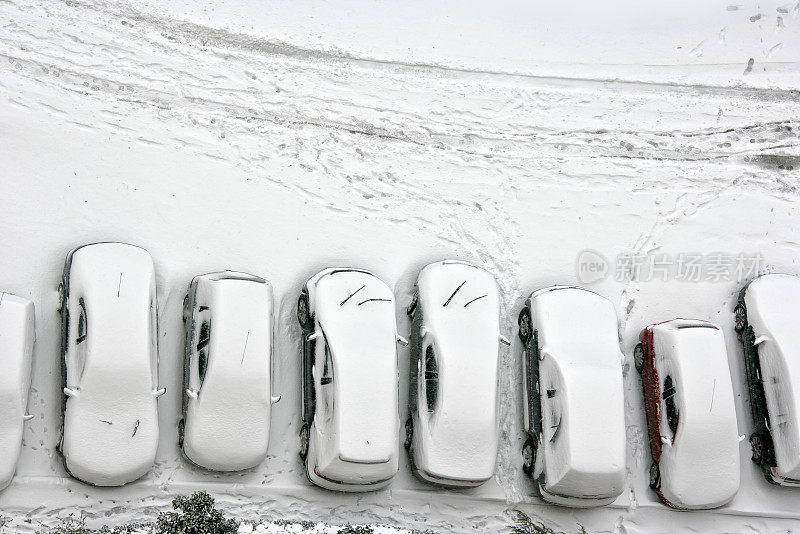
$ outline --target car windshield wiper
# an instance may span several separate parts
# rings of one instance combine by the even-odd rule
[[[451,301],[461,288],[465,285],[466,281],[466,280],[459,285],[445,302],[444,301],[443,307],[446,307]]]
[[[391,299],[379,298],[371,298],[360,302],[357,306],[360,306],[368,302],[373,302],[378,301],[389,302],[390,300]]]
[[[340,306],[342,306],[355,295],[366,287],[363,284],[362,286],[352,293],[345,299],[340,303]]]
[[[557,424],[551,427],[556,429],[552,436],[550,440],[551,443],[554,442],[560,430],[561,426],[562,418],[559,418],[559,420]]]
[[[476,301],[486,297],[489,295],[485,294],[484,295],[477,297],[469,301],[465,304],[464,303],[464,308],[465,308],[470,304]]]

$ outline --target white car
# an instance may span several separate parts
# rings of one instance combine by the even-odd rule
[[[6,293],[0,293],[0,490],[5,489],[12,481],[21,449],[24,421],[32,418],[26,414],[27,403],[30,386],[32,358],[35,337],[34,322],[34,304],[29,300]]]
[[[743,345],[746,372],[754,430],[750,437],[752,459],[763,471],[770,482],[786,486],[800,486],[800,329],[797,324],[800,319],[800,277],[782,274],[768,274],[755,279],[741,291],[735,311],[736,331]]]
[[[328,268],[308,280],[298,300],[297,316],[302,329],[303,357],[303,422],[300,434],[300,455],[305,464],[307,475],[312,482],[326,489],[357,492],[376,490],[388,485],[398,469],[399,432],[397,342],[407,343],[397,334],[394,295],[387,285],[368,271],[347,268],[333,269]]]
[[[146,474],[154,463],[158,441],[157,397],[165,392],[158,387],[157,310],[154,266],[150,255],[143,248],[121,243],[96,243],[77,248],[67,255],[61,291],[64,415],[60,450],[63,455],[67,472],[77,479],[96,486],[119,486],[135,480]]]
[[[634,351],[635,367],[642,375],[642,380],[650,446],[653,460],[650,470],[650,485],[664,503],[676,509],[706,509],[720,507],[732,500],[738,490],[740,482],[739,440],[733,392],[724,337],[719,327],[707,321],[676,319],[646,327],[640,335],[640,343]]]
[[[624,490],[626,439],[621,352],[619,347],[617,318],[612,303],[597,294],[577,287],[557,286],[533,292],[519,316],[519,336],[525,346],[523,361],[526,442],[523,447],[523,470],[537,481],[541,495],[546,501],[567,506],[586,507],[610,504]]]
[[[196,276],[191,282],[184,304],[184,320],[186,324],[183,417],[179,425],[179,441],[184,455],[194,464],[214,471],[236,471],[258,466],[266,457],[270,431],[271,405],[280,398],[272,396],[271,379],[272,351],[273,296],[272,286],[264,279],[244,273],[227,271]]]
[[[508,341],[499,334],[500,293],[498,285],[489,273],[466,262],[449,260],[431,264],[422,269],[418,277],[416,295],[407,313],[412,317],[412,346],[409,415],[406,425],[405,446],[409,452],[413,472],[427,482],[448,486],[467,487],[480,485],[494,475],[498,448],[498,418],[497,413],[499,357],[499,340]]]

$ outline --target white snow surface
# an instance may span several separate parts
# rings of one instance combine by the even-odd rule
[[[239,273],[225,272],[196,277],[192,282],[196,287],[193,309],[196,336],[192,338],[190,360],[190,387],[196,391],[196,398],[188,397],[183,448],[188,458],[202,467],[220,471],[235,471],[254,467],[261,463],[267,455],[272,405],[271,372],[273,309],[273,291],[266,281]],[[202,382],[199,375],[199,354],[197,348],[197,336],[204,320],[210,324],[210,341],[208,347],[208,363]],[[200,306],[209,308],[201,312]]]
[[[542,455],[545,497],[583,499],[582,505],[590,505],[590,499],[602,504],[619,496],[624,488],[626,453],[621,355],[619,346],[616,311],[608,300],[590,291],[574,287],[554,287],[536,291],[530,298],[532,328],[538,333],[539,359],[539,393],[541,403],[542,431],[537,455]]]
[[[482,482],[494,476],[498,446],[498,386],[500,354],[500,334],[499,317],[501,300],[498,285],[490,273],[463,262],[442,261],[422,268],[417,281],[418,293],[418,312],[422,312],[423,322],[420,327],[425,332],[420,345],[420,368],[418,374],[418,425],[414,431],[415,467],[431,475],[457,482]],[[433,413],[429,413],[425,395],[425,354],[429,345],[434,347],[438,368],[438,396]]]
[[[678,430],[673,437],[666,421],[666,412],[662,408],[662,436],[667,437],[669,443],[663,443],[660,462],[661,474],[661,490],[667,500],[679,508],[693,509],[718,507],[730,501],[739,489],[740,477],[739,436],[724,337],[722,332],[716,325],[703,321],[678,319],[653,326],[653,341],[656,358],[655,366],[662,386],[666,376],[671,376],[676,390],[674,397],[679,415]]]
[[[145,249],[122,243],[99,243],[83,246],[72,252],[64,312],[69,314],[66,347],[66,383],[64,391],[69,392],[64,410],[62,451],[66,468],[76,478],[96,486],[119,486],[135,480],[146,474],[155,461],[159,430],[156,394],[158,388],[155,272],[152,259]],[[85,308],[85,321],[80,313]]]
[[[0,293],[0,490],[4,489],[11,483],[22,446],[23,427],[29,395],[32,359],[35,338],[34,317],[34,304],[30,300],[5,293]]]
[[[761,254],[763,271],[799,274],[800,108],[797,104],[800,27],[798,2],[721,2],[489,3],[365,5],[351,0],[333,3],[160,2],[8,0],[0,3],[0,223],[0,289],[35,301],[37,333],[27,427],[14,482],[0,494],[0,514],[10,519],[7,531],[32,532],[71,513],[82,514],[90,526],[124,523],[167,508],[172,496],[206,488],[226,513],[256,520],[283,518],[338,524],[380,523],[439,532],[500,532],[515,507],[570,533],[580,521],[591,533],[778,532],[797,527],[800,490],[769,485],[751,460],[748,442],[739,445],[742,487],[732,502],[719,510],[682,513],[667,509],[647,486],[649,455],[639,379],[631,357],[642,327],[681,315],[714,321],[724,330],[740,432],[752,431],[740,344],[733,333],[733,308],[744,280],[627,279],[614,273],[617,254]],[[610,261],[608,276],[590,286],[616,307],[624,364],[627,489],[611,506],[593,510],[564,509],[543,503],[522,470],[521,343],[501,349],[498,463],[494,479],[467,491],[434,489],[410,475],[405,454],[390,487],[372,494],[346,495],[318,489],[308,482],[297,456],[300,419],[300,331],[294,314],[299,290],[310,276],[329,265],[357,265],[375,271],[395,292],[399,332],[407,337],[409,325],[401,318],[421,267],[444,258],[466,259],[494,274],[502,291],[501,333],[516,337],[516,317],[530,290],[556,284],[578,284],[576,257],[589,248]],[[159,311],[160,379],[167,393],[158,399],[160,435],[155,467],[147,476],[122,488],[93,488],[68,477],[55,450],[60,424],[60,327],[56,289],[66,253],[77,245],[110,239],[145,246],[155,261]],[[283,398],[273,409],[268,459],[256,468],[236,474],[212,474],[186,464],[177,446],[184,344],[181,309],[187,281],[196,274],[229,268],[261,274],[275,289],[275,386]],[[408,348],[398,347],[401,418],[406,417]]]
[[[800,409],[800,327],[800,278],[782,274],[772,274],[759,277],[748,286],[745,295],[748,323],[753,329],[758,348],[758,352],[770,420],[771,432],[779,476],[800,481]]]

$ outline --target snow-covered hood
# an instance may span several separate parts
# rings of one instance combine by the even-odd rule
[[[428,463],[427,467],[433,474],[461,479],[487,479],[493,474],[497,456],[497,384],[498,376],[500,295],[496,281],[488,272],[463,262],[444,261],[429,265],[422,270],[417,282],[425,335],[430,336],[435,348],[438,366],[439,391],[436,409],[429,419],[428,436],[424,436]]]
[[[780,476],[800,480],[800,380],[800,278],[782,274],[769,274],[758,278],[749,284],[745,292],[745,303],[747,310],[747,319],[755,334],[766,398],[777,466]]]
[[[544,466],[547,492],[562,496],[585,498],[610,498],[620,494],[624,487],[626,449],[621,354],[618,341],[616,314],[610,302],[596,294],[579,288],[559,287],[536,292],[531,297],[531,310],[540,348],[540,391],[542,411]]]
[[[396,457],[399,445],[398,376],[396,341],[395,303],[393,293],[387,285],[370,273],[354,270],[330,270],[315,280],[312,304],[318,326],[324,334],[332,356],[334,397],[333,408],[334,423],[337,429],[334,448],[341,460],[359,463],[377,463],[388,462]]]
[[[674,399],[679,412],[678,428],[673,440],[664,420],[661,428],[668,430],[662,433],[670,443],[663,443],[660,464],[662,479],[661,491],[666,499],[677,506],[685,508],[710,508],[720,506],[731,500],[738,490],[740,480],[738,434],[733,390],[731,382],[724,337],[720,329],[713,324],[700,321],[676,320],[652,326],[655,357],[655,364],[661,385],[668,374],[672,378],[675,390]]]

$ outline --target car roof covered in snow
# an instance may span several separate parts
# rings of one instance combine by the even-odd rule
[[[434,470],[437,464],[456,462],[458,466],[442,467],[441,472],[468,472],[484,474],[481,478],[490,477],[496,464],[497,441],[497,416],[496,412],[498,371],[500,294],[498,285],[491,274],[466,262],[448,260],[431,264],[422,269],[417,280],[419,304],[428,334],[433,337],[438,366],[439,392],[435,414],[431,420],[428,456]],[[452,447],[458,447],[458,455],[453,452]]]
[[[334,405],[339,432],[337,437],[341,459],[364,458],[388,460],[397,454],[398,424],[398,389],[395,305],[393,293],[387,285],[373,274],[366,271],[353,269],[329,269],[312,279],[314,285],[313,310],[331,353],[333,365],[333,383],[336,393]]]
[[[152,331],[155,293],[155,275],[153,262],[148,252],[139,247],[121,243],[99,243],[78,248],[71,255],[69,275],[69,300],[71,313],[78,313],[80,299],[86,312],[88,334],[84,351],[86,360],[83,366],[86,371],[96,368],[128,369],[134,372],[151,371],[151,364],[157,363],[149,357],[155,354],[155,332]],[[124,354],[135,357],[115,357],[115,353]],[[70,331],[71,341],[75,339],[76,331]],[[117,351],[122,343],[125,351]]]
[[[67,343],[68,377],[67,386],[77,392],[67,400],[64,418],[63,451],[67,467],[77,478],[96,485],[120,485],[142,477],[154,462],[158,438],[158,423],[154,390],[157,386],[157,338],[154,266],[150,255],[140,247],[119,243],[100,243],[77,248],[69,257],[67,312],[71,314]],[[76,338],[81,298],[86,312],[87,334],[85,341],[78,345]]]
[[[556,286],[535,292],[530,299],[532,317],[540,349],[540,390],[543,417],[546,491],[567,497],[608,498],[617,496],[623,490],[626,447],[621,357],[618,339],[616,312],[609,301],[593,292],[574,287]]]
[[[671,376],[675,390],[675,402],[679,413],[677,430],[672,445],[663,445],[661,459],[662,491],[667,499],[677,506],[691,508],[720,506],[733,498],[739,488],[739,445],[734,396],[723,332],[715,325],[705,321],[678,319],[652,326],[655,363],[662,391],[667,376]]]
[[[32,357],[34,340],[34,306],[31,301],[8,293],[0,293],[0,404],[1,408],[0,413],[0,490],[4,489],[12,481],[22,444],[23,424],[30,385]]]
[[[194,307],[208,307],[210,330],[210,342],[208,348],[208,365],[197,399],[189,399],[185,428],[184,450],[191,460],[205,467],[218,470],[239,470],[257,465],[266,455],[269,436],[271,405],[271,376],[270,361],[272,338],[273,293],[271,287],[264,279],[243,273],[227,271],[197,276],[193,282],[196,286]],[[197,349],[192,346],[190,357],[197,358]],[[199,366],[193,365],[190,372],[197,373]]]
[[[800,278],[783,274],[769,274],[757,278],[748,285],[745,294],[748,324],[752,327],[758,344],[758,351],[771,425],[775,456],[780,474],[786,478],[800,479],[800,380],[800,329],[797,324],[800,319]]]

